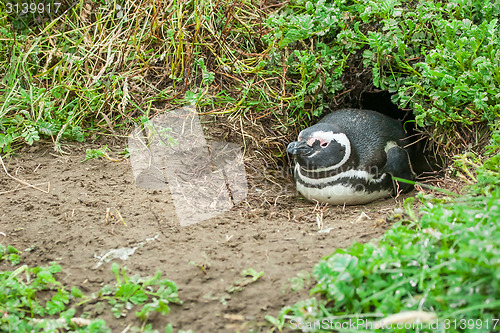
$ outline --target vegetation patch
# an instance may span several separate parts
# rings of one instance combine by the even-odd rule
[[[142,278],[137,275],[129,277],[125,268],[119,268],[118,264],[114,263],[111,270],[117,279],[115,285],[106,285],[96,293],[89,296],[85,295],[79,288],[73,287],[69,290],[57,280],[56,275],[62,271],[61,265],[53,264],[46,266],[30,267],[26,265],[19,266],[13,271],[0,271],[0,332],[90,332],[94,333],[103,332],[111,332],[103,319],[90,319],[90,313],[82,312],[81,307],[84,303],[92,302],[96,308],[104,309],[108,307],[116,318],[126,317],[134,308],[136,316],[142,323],[141,327],[133,327],[131,332],[157,332],[148,321],[152,313],[168,314],[170,310],[169,303],[182,304],[178,297],[176,283],[161,277],[161,271],[153,277]],[[18,250],[10,246],[6,247],[0,244],[0,261],[7,259],[13,265],[18,265],[21,260]],[[172,327],[168,324],[166,331],[171,333]]]
[[[102,134],[118,135],[130,127],[141,117],[147,118],[179,105],[196,104],[204,111],[214,114],[249,112],[259,114],[263,110],[276,109],[277,104],[265,93],[273,80],[269,76],[259,81],[255,72],[262,72],[262,60],[267,54],[260,37],[267,32],[262,24],[265,13],[250,2],[234,3],[228,7],[216,1],[198,0],[172,3],[168,1],[121,1],[99,2],[81,0],[58,16],[32,21],[33,15],[23,16],[8,12],[4,3],[0,4],[0,103],[0,147],[4,153],[10,152],[13,144],[25,142],[30,145],[43,138],[52,140],[57,151],[62,152],[61,142],[68,140],[82,141],[89,137],[93,139]]]
[[[499,117],[500,81],[499,33],[500,4],[489,1],[382,1],[354,2],[343,0],[317,1],[294,0],[280,5],[260,6],[249,1],[236,2],[228,6],[207,0],[195,0],[176,3],[143,1],[138,2],[124,1],[99,2],[81,1],[58,17],[42,20],[32,20],[6,13],[6,7],[0,7],[0,54],[3,62],[0,71],[0,130],[0,146],[5,154],[15,142],[33,143],[41,138],[52,138],[57,151],[62,151],[61,140],[81,140],[104,133],[116,135],[118,130],[128,128],[141,117],[149,117],[179,105],[196,104],[203,114],[239,116],[246,125],[264,125],[265,129],[246,133],[244,127],[236,128],[240,140],[249,135],[269,142],[267,149],[282,150],[284,143],[301,127],[330,109],[348,106],[362,107],[361,94],[379,89],[390,92],[394,103],[400,108],[414,111],[416,125],[434,138],[441,146],[455,151],[469,142],[468,131],[479,123],[490,122]],[[467,130],[455,131],[457,123]],[[479,134],[472,144],[482,142]]]
[[[496,2],[478,0],[467,3],[459,0],[442,1],[347,1],[343,0],[323,1],[294,0],[283,10],[269,17],[267,24],[274,29],[266,37],[275,47],[270,54],[270,65],[283,66],[291,80],[287,80],[287,86],[292,97],[288,104],[290,112],[297,115],[305,114],[318,116],[329,107],[337,108],[345,102],[353,104],[345,94],[355,89],[366,91],[374,89],[388,90],[392,95],[392,100],[399,108],[413,110],[417,127],[424,130],[440,144],[440,149],[456,152],[460,144],[449,139],[460,137],[459,127],[469,128],[462,137],[463,141],[476,144],[470,136],[471,125],[482,123],[492,123],[500,116],[500,61],[499,30],[500,5]]]
[[[395,217],[400,220],[379,240],[363,244],[357,243],[347,249],[340,249],[320,261],[312,271],[316,282],[310,293],[323,295],[283,308],[277,318],[267,317],[280,331],[284,327],[291,327],[306,332],[319,332],[340,327],[350,321],[365,323],[356,328],[372,332],[375,323],[386,316],[413,311],[433,314],[432,322],[437,323],[433,332],[489,332],[499,328],[498,309],[500,305],[500,248],[498,240],[500,233],[500,169],[498,161],[500,157],[500,131],[493,133],[492,144],[487,147],[488,160],[475,171],[478,182],[470,185],[463,196],[441,198],[421,192],[417,195],[420,205],[419,213],[414,212],[413,204],[414,198],[408,198],[405,203],[405,213]],[[404,317],[406,321],[394,322],[394,332],[413,332],[415,327],[396,329],[397,323],[402,324],[409,320],[417,323],[417,317],[410,318]]]

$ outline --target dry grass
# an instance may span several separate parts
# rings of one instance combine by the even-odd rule
[[[264,141],[256,144],[260,147],[269,145],[279,149],[275,141],[283,137],[282,131],[287,131],[279,119],[286,119],[283,103],[272,102],[269,96],[283,96],[284,78],[280,73],[267,73],[258,65],[268,54],[260,38],[266,33],[263,22],[268,13],[281,5],[268,5],[239,1],[229,4],[211,0],[181,1],[112,1],[104,5],[92,1],[82,0],[64,15],[41,25],[32,24],[22,34],[8,29],[0,30],[1,36],[9,47],[1,49],[3,69],[0,74],[4,79],[0,85],[0,98],[4,104],[0,110],[0,117],[11,118],[20,115],[35,128],[41,119],[55,125],[41,134],[51,135],[57,151],[62,152],[61,141],[74,126],[99,132],[109,132],[116,136],[121,131],[128,130],[137,117],[149,117],[186,103],[186,96],[194,96],[190,100],[198,105],[201,114],[228,115],[238,128],[243,144],[259,141],[261,133]],[[275,138],[263,128],[259,121],[273,119],[269,125],[281,127]],[[259,128],[254,136],[250,128]],[[21,136],[13,139],[20,143]]]

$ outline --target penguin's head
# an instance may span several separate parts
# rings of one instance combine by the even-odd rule
[[[295,156],[297,162],[302,168],[313,171],[314,170],[318,171],[338,169],[347,162],[351,154],[351,145],[347,135],[343,133],[335,125],[326,123],[319,123],[305,129],[299,133],[298,140],[290,143],[287,148],[287,152]]]

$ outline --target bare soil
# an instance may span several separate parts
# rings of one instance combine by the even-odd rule
[[[15,157],[4,161],[13,176],[45,189],[50,181],[50,193],[24,187],[0,171],[0,192],[10,191],[0,195],[0,231],[7,235],[0,241],[22,250],[26,265],[46,265],[55,260],[64,270],[57,275],[66,287],[76,286],[89,294],[114,281],[110,262],[97,267],[98,257],[113,249],[143,245],[126,260],[117,259],[113,261],[125,266],[130,275],[152,276],[160,269],[167,278],[176,282],[183,305],[171,304],[171,314],[152,318],[153,327],[162,331],[167,323],[172,323],[174,331],[191,329],[195,332],[263,332],[272,329],[264,315],[276,316],[282,307],[308,297],[308,291],[291,292],[285,285],[301,271],[309,272],[320,258],[355,242],[365,242],[380,236],[391,224],[386,220],[394,208],[401,206],[403,198],[382,200],[363,206],[333,207],[306,202],[297,196],[292,183],[286,174],[281,177],[268,177],[280,171],[248,167],[249,193],[248,198],[224,214],[190,226],[182,227],[177,220],[172,200],[167,190],[145,190],[135,185],[129,160],[117,162],[93,159],[82,163],[87,148],[98,148],[100,145],[83,144],[64,147],[70,154],[62,156],[54,154],[50,144],[23,148]],[[105,319],[114,332],[123,332],[131,323],[140,326],[133,309],[125,319],[115,319],[107,308],[103,313],[88,304],[78,310],[90,312],[95,317]],[[239,292],[230,294],[225,289],[241,278],[241,272],[249,268],[264,272],[264,276]],[[109,145],[113,152],[123,151],[124,144]],[[0,270],[13,269],[4,262]]]

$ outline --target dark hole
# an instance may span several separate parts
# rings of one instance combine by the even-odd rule
[[[411,135],[415,133],[415,127],[413,122],[415,118],[413,114],[410,110],[404,110],[400,109],[392,102],[391,97],[393,94],[386,91],[381,91],[379,92],[362,92],[360,99],[360,104],[361,108],[376,111],[380,113],[384,114],[392,118],[397,119],[401,121],[405,124],[405,128],[408,134]]]
[[[410,138],[415,141],[420,140],[410,147],[410,156],[412,163],[412,167],[416,174],[424,177],[428,174],[442,169],[443,161],[438,160],[433,156],[435,155],[425,150],[428,146],[428,138],[421,139],[421,137],[416,130],[415,123],[415,117],[412,111],[400,109],[392,102],[391,97],[393,94],[387,91],[371,92],[362,92],[360,99],[360,107],[364,109],[372,110],[386,115],[394,119],[400,120],[402,122],[407,133]]]

